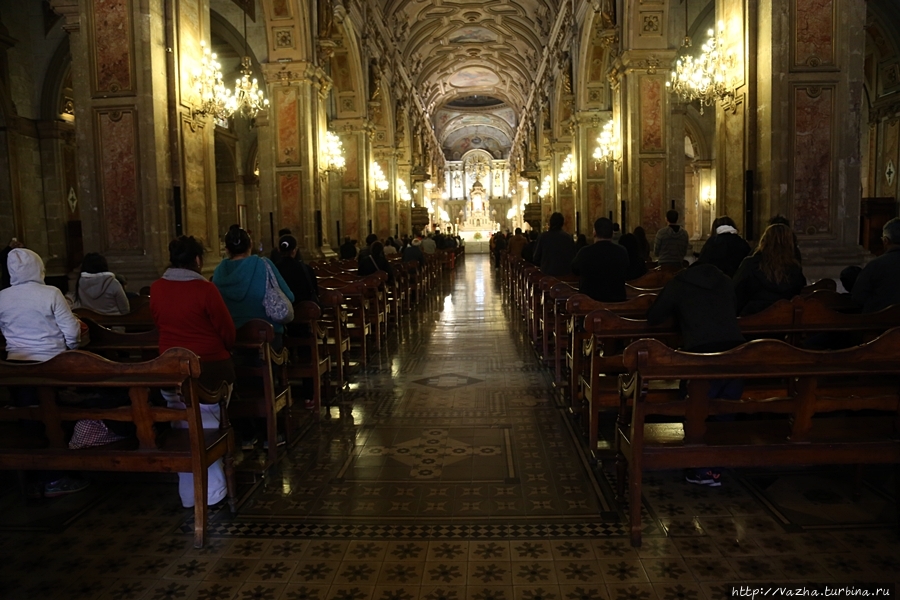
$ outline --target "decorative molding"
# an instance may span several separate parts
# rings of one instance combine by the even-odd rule
[[[81,18],[78,0],[50,0],[50,6],[53,11],[62,16],[65,20],[62,28],[68,33],[74,33],[80,31]]]

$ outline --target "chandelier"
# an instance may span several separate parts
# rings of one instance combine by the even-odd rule
[[[558,183],[561,185],[567,186],[573,182],[574,178],[574,157],[570,152],[564,160],[560,168],[558,179]]]
[[[718,22],[719,34],[715,35],[714,29],[707,30],[709,38],[702,47],[700,56],[696,58],[686,55],[676,61],[675,69],[671,73],[671,80],[665,85],[674,93],[681,97],[684,102],[699,101],[701,115],[705,106],[712,106],[717,102],[733,97],[733,93],[726,84],[726,76],[734,61],[734,56],[723,54],[724,38],[724,23]]]
[[[252,78],[251,61],[250,56],[244,55],[241,61],[241,77],[236,79],[234,92],[232,96],[232,113],[239,112],[247,119],[252,119],[256,117],[259,111],[268,107],[269,101],[264,95],[263,91],[259,89],[257,78]]]
[[[593,158],[599,162],[614,162],[617,143],[615,132],[615,124],[611,118],[604,126],[597,140],[598,146],[594,149]]]
[[[387,190],[389,186],[389,183],[385,176],[383,171],[377,162],[372,162],[370,169],[370,175],[373,187],[376,191],[382,192]]]
[[[205,42],[201,40],[202,57],[200,67],[194,71],[192,79],[195,92],[200,96],[200,105],[195,112],[203,116],[210,115],[216,120],[224,120],[230,117],[233,112],[230,107],[232,103],[231,91],[224,86],[222,78],[221,66],[217,59],[217,55],[208,48]]]
[[[325,172],[335,172],[342,171],[345,166],[345,159],[343,155],[342,143],[339,137],[334,133],[330,131],[325,131],[324,147],[322,151],[324,168]]]

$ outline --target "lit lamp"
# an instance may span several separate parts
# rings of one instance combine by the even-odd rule
[[[565,186],[570,186],[574,180],[574,157],[570,152],[564,160],[560,168],[558,179],[557,178],[559,184]]]
[[[192,78],[194,90],[200,97],[200,104],[194,113],[204,116],[210,115],[217,120],[224,120],[230,117],[232,113],[230,109],[232,102],[231,91],[225,88],[222,79],[221,65],[217,59],[217,55],[211,52],[205,42],[201,41],[202,58],[200,67],[194,70]]]
[[[397,191],[398,197],[401,201],[407,202],[411,201],[412,197],[408,188],[405,182],[402,178],[398,178],[396,183],[397,187]]]
[[[723,102],[733,99],[734,93],[726,82],[728,71],[734,66],[735,58],[731,53],[724,53],[724,23],[720,21],[718,25],[719,32],[716,36],[713,29],[708,30],[708,39],[702,47],[700,56],[696,58],[686,55],[676,61],[675,69],[671,73],[671,78],[667,85],[671,92],[680,96],[684,102],[699,101],[701,115],[705,106],[711,106],[718,101]]]
[[[322,150],[322,155],[325,172],[338,172],[343,171],[346,162],[343,153],[342,143],[339,137],[334,133],[326,130],[324,138],[324,146]]]
[[[373,161],[370,168],[370,177],[372,181],[372,186],[376,192],[385,192],[389,187],[389,183],[384,174],[379,164]]]
[[[552,175],[546,175],[542,181],[540,189],[538,191],[538,198],[543,199],[550,194],[552,183]]]
[[[593,158],[599,162],[613,163],[616,161],[615,157],[615,153],[618,142],[615,133],[615,124],[611,118],[604,126],[597,140],[598,146],[594,149]]]
[[[269,104],[268,99],[264,97],[263,91],[259,89],[257,78],[252,78],[251,61],[249,54],[247,37],[246,12],[244,12],[244,30],[245,54],[242,58],[240,71],[241,77],[236,80],[233,96],[232,113],[240,111],[247,119],[254,119],[260,110],[265,109]]]

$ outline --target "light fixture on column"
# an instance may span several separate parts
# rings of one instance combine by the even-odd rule
[[[597,162],[614,163],[616,160],[616,151],[618,143],[617,137],[615,131],[615,122],[611,118],[604,126],[600,134],[597,139],[598,146],[594,149],[593,157]]]
[[[552,182],[552,175],[546,175],[542,181],[541,186],[537,193],[538,197],[542,199],[549,195],[551,190]]]
[[[245,49],[245,53],[241,60],[240,78],[236,79],[234,91],[232,97],[233,104],[232,113],[239,112],[247,119],[254,119],[259,111],[268,107],[269,101],[259,88],[257,79],[252,77],[252,73],[247,36],[246,11],[243,15]]]
[[[342,143],[339,137],[331,131],[326,131],[324,138],[324,146],[322,150],[322,162],[324,166],[324,171],[329,172],[340,172],[344,170],[345,164],[345,160],[343,153]]]
[[[224,86],[222,78],[221,65],[217,59],[217,55],[211,51],[205,42],[201,41],[202,58],[200,67],[195,70],[192,77],[194,90],[200,97],[200,106],[193,111],[199,115],[205,116],[210,115],[216,120],[223,121],[230,117],[233,112],[230,108],[232,102],[231,91]]]
[[[411,201],[412,197],[409,190],[407,185],[403,179],[398,177],[396,182],[397,188],[397,194],[398,198],[402,201],[407,202]]]
[[[370,168],[370,174],[373,189],[377,192],[385,192],[389,187],[389,183],[384,174],[383,170],[377,162],[373,161]]]
[[[702,47],[700,56],[696,58],[690,55],[686,55],[676,61],[675,69],[671,73],[671,78],[667,85],[671,92],[677,94],[684,102],[699,101],[701,115],[705,106],[712,106],[718,101],[727,101],[734,97],[732,89],[726,82],[730,71],[733,67],[735,60],[733,55],[725,52],[724,25],[720,20],[718,27],[718,36],[713,29],[707,31],[709,38]]]
[[[570,152],[564,160],[560,168],[560,171],[557,180],[560,185],[567,186],[571,185],[574,180],[574,173],[575,169],[573,156]]]

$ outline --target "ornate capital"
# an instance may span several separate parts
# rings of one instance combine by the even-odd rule
[[[78,0],[50,0],[50,6],[52,10],[63,17],[65,21],[63,26],[64,30],[70,33],[76,32],[80,30],[80,17],[79,4]]]

